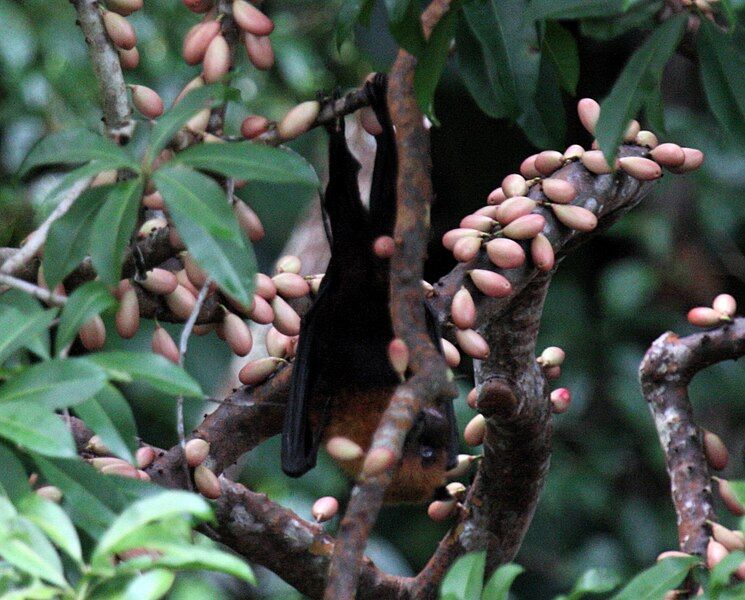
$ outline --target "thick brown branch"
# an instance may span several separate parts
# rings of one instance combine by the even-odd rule
[[[640,377],[643,393],[652,413],[665,456],[668,473],[670,477],[672,498],[678,518],[678,526],[680,550],[704,557],[711,532],[707,522],[716,520],[712,503],[711,476],[703,448],[703,434],[695,422],[688,391],[690,380],[701,370],[720,361],[739,358],[745,354],[745,319],[739,318],[716,329],[680,338],[669,331],[656,340],[647,352],[640,366]]]

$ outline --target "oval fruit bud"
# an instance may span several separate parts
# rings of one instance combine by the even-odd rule
[[[251,242],[257,242],[263,239],[265,235],[265,231],[262,222],[256,213],[239,198],[233,205],[233,210],[240,227],[247,235]]]
[[[138,49],[135,46],[134,48],[127,50],[121,48],[117,48],[120,63],[123,69],[130,70],[137,68],[140,58]]]
[[[703,442],[704,452],[708,463],[713,470],[723,470],[727,465],[729,457],[727,448],[719,436],[710,431],[704,430]]]
[[[623,141],[627,143],[634,143],[641,129],[639,122],[636,120],[632,120],[627,127],[624,133],[623,137]]]
[[[256,293],[267,301],[273,299],[277,292],[276,287],[271,277],[263,273],[256,273],[255,279]]]
[[[327,441],[325,446],[328,453],[331,457],[338,461],[345,462],[355,460],[361,458],[364,454],[362,448],[355,442],[347,438],[340,436],[334,436]]]
[[[496,218],[498,206],[494,205],[487,205],[482,207],[475,212],[474,215],[483,216],[487,217],[493,221],[496,221]]]
[[[163,356],[172,362],[178,364],[180,359],[180,355],[177,347],[174,341],[168,332],[163,328],[159,326],[156,326],[151,343],[152,351]]]
[[[520,169],[519,168],[521,175],[527,179],[530,179],[541,176],[541,173],[537,170],[536,165],[536,161],[538,154],[534,154],[525,159],[521,164]]]
[[[636,135],[635,142],[637,145],[644,146],[648,148],[653,149],[657,147],[659,143],[657,136],[653,132],[646,130],[642,130]]]
[[[108,9],[117,13],[123,16],[127,16],[136,11],[142,9],[143,5],[143,0],[106,0],[106,5]]]
[[[187,277],[190,283],[196,288],[200,288],[207,282],[207,275],[198,265],[192,255],[188,252],[181,252],[180,257]]]
[[[35,491],[36,494],[45,499],[58,504],[61,502],[63,495],[61,490],[55,486],[49,485],[48,485],[37,488]]]
[[[525,179],[522,175],[516,174],[509,174],[502,180],[501,188],[507,199],[508,198],[519,196],[525,196],[529,190]]]
[[[289,336],[294,336],[299,334],[300,330],[300,317],[290,305],[280,296],[277,296],[272,300],[271,305],[274,315],[274,326],[281,332]]]
[[[584,153],[584,149],[581,145],[573,144],[568,147],[563,154],[563,157],[565,160],[580,159]]]
[[[247,139],[255,139],[268,131],[269,127],[269,120],[265,117],[258,115],[250,115],[244,119],[241,125],[241,134]]]
[[[662,176],[661,166],[654,161],[646,158],[635,156],[621,157],[618,162],[620,167],[631,176],[639,180],[645,181],[649,181],[657,179]]]
[[[715,522],[710,522],[713,539],[722,544],[728,551],[743,550],[745,549],[745,539],[742,531],[733,531]]]
[[[185,269],[181,269],[175,273],[178,284],[182,286],[188,290],[195,298],[199,295],[199,290],[191,281],[186,273]]]
[[[466,402],[469,407],[475,410],[478,410],[478,405],[479,391],[477,387],[473,387],[468,393],[466,398]]]
[[[103,347],[106,339],[106,330],[104,322],[98,314],[85,323],[79,330],[78,334],[82,344],[87,350],[98,350]]]
[[[661,165],[670,168],[680,167],[685,161],[685,154],[679,145],[672,143],[663,143],[651,150],[650,155],[653,159]]]
[[[481,335],[473,329],[456,329],[455,334],[456,340],[464,352],[473,358],[481,360],[485,359],[489,354],[489,348],[487,343]]]
[[[503,276],[494,272],[482,269],[474,269],[468,272],[474,284],[481,292],[490,297],[505,297],[510,295],[512,291],[511,283]]]
[[[582,124],[591,135],[595,135],[595,130],[600,114],[600,105],[594,100],[590,98],[583,98],[578,103],[578,115]]]
[[[465,263],[469,262],[477,256],[481,247],[481,239],[472,237],[463,237],[456,242],[455,243],[453,249],[453,254],[457,261]]]
[[[183,285],[177,285],[175,290],[165,296],[167,305],[173,314],[180,319],[187,320],[196,306],[196,299]]]
[[[194,468],[202,464],[206,459],[209,454],[210,445],[206,440],[199,438],[194,438],[186,442],[184,449],[185,456],[189,467]]]
[[[134,29],[130,23],[122,16],[112,11],[105,11],[103,15],[103,20],[104,26],[109,37],[115,46],[129,51],[135,47],[137,40]]]
[[[553,202],[564,204],[572,202],[575,198],[577,194],[576,190],[570,182],[562,179],[554,178],[547,178],[542,181],[542,189],[547,198]]]
[[[535,161],[535,166],[539,173],[544,176],[549,176],[564,165],[564,155],[558,151],[548,150],[538,154]]]
[[[584,232],[588,232],[594,230],[597,225],[597,218],[595,214],[588,210],[582,207],[573,205],[566,205],[552,204],[551,207],[559,221],[569,228]]]
[[[275,268],[275,273],[280,273],[287,272],[299,274],[301,270],[301,260],[297,256],[287,255],[278,259]]]
[[[379,259],[388,259],[392,257],[395,250],[395,242],[391,236],[383,235],[376,238],[373,243],[373,252]]]
[[[476,457],[468,454],[459,454],[457,458],[458,464],[452,469],[446,472],[445,475],[448,479],[454,479],[459,478],[467,474],[472,464]]]
[[[138,468],[143,469],[149,467],[154,461],[156,457],[155,451],[152,447],[148,446],[142,446],[136,451],[135,458],[136,464]]]
[[[457,502],[454,500],[437,500],[430,503],[427,512],[429,518],[436,522],[444,521],[456,512],[457,508]]]
[[[726,294],[719,294],[714,300],[711,307],[722,315],[730,318],[735,315],[737,308],[737,303],[733,296]]]
[[[382,473],[393,465],[396,461],[396,457],[390,449],[383,447],[378,447],[370,450],[365,457],[362,470],[365,475],[372,476],[376,476]]]
[[[210,10],[213,6],[213,0],[182,0],[187,9],[191,11],[199,14],[204,13]]]
[[[459,482],[453,482],[446,485],[446,490],[449,495],[453,498],[459,500],[463,500],[467,492],[467,487],[463,484]]]
[[[506,226],[502,231],[503,235],[509,238],[522,240],[523,239],[530,239],[534,237],[543,230],[545,223],[545,218],[539,214],[528,214],[517,219]],[[553,207],[560,206],[554,204]]]
[[[699,327],[713,327],[719,325],[722,319],[722,315],[717,311],[712,308],[706,307],[695,307],[688,312],[687,319],[691,325]]]
[[[239,27],[245,31],[258,36],[266,36],[272,33],[274,26],[272,20],[267,17],[258,9],[244,0],[234,0],[232,7],[233,17]]]
[[[547,237],[543,234],[539,233],[531,240],[531,257],[536,268],[544,272],[548,272],[554,267],[555,261],[555,254],[551,244]]]
[[[209,499],[216,499],[220,497],[221,493],[221,489],[219,480],[216,474],[204,465],[200,464],[194,469],[194,482],[197,490],[204,496]]]
[[[245,33],[244,38],[244,42],[249,60],[258,70],[268,70],[273,66],[275,58],[273,49],[269,37],[263,36],[256,36],[250,33]]]
[[[522,217],[531,213],[537,205],[536,201],[524,196],[515,196],[509,198],[499,205],[497,212],[497,219],[502,226],[506,225]]]
[[[146,279],[139,283],[147,290],[155,294],[164,295],[169,294],[175,291],[178,285],[177,277],[172,272],[159,268],[155,268],[146,272]]]
[[[506,198],[506,196],[501,187],[494,189],[488,196],[487,199],[488,204],[493,205],[498,205],[502,203]]]
[[[139,303],[136,291],[130,287],[122,295],[119,308],[116,313],[115,321],[117,331],[122,338],[129,339],[135,335],[139,327],[140,320],[139,307]]]
[[[293,273],[286,272],[275,275],[271,280],[276,288],[278,294],[285,298],[299,298],[308,295],[310,291],[307,281],[300,275]]]
[[[564,362],[566,354],[560,347],[551,346],[544,349],[540,356],[538,357],[537,362],[544,368],[548,367],[559,366]]]
[[[661,553],[657,556],[656,561],[659,562],[668,558],[673,558],[677,557],[684,558],[688,558],[692,555],[679,551],[666,551]],[[676,592],[675,597],[679,596]]]
[[[93,435],[88,441],[86,445],[86,449],[92,453],[101,456],[111,454],[110,450],[103,442],[99,435]],[[110,458],[110,460],[119,460],[121,459]]]
[[[482,444],[486,433],[486,420],[483,414],[477,414],[466,426],[464,430],[464,440],[467,445],[474,447]]]
[[[191,80],[179,93],[173,103],[173,106],[177,105],[187,94],[193,90],[198,88],[204,86],[204,81],[201,75]]]
[[[210,44],[220,32],[220,23],[215,20],[206,20],[194,26],[185,37],[182,50],[182,54],[188,65],[195,65],[199,63],[204,59],[207,49]]]
[[[204,109],[200,111],[186,123],[185,127],[190,131],[198,135],[203,135],[209,123],[210,114],[211,114],[209,109]],[[184,247],[183,243],[176,247]]]
[[[280,136],[283,140],[291,140],[296,138],[307,131],[311,128],[320,110],[320,103],[316,101],[308,101],[300,104],[289,111],[278,125],[277,129]]]
[[[608,164],[601,150],[585,151],[580,160],[589,171],[595,174],[608,174],[612,172],[612,170]]]
[[[720,543],[713,539],[710,539],[707,546],[706,563],[708,568],[712,569],[723,560],[726,558],[729,553],[725,547]]]
[[[442,241],[444,248],[453,251],[455,244],[462,238],[467,237],[482,238],[482,232],[474,229],[458,228],[447,231],[443,236]]]
[[[203,62],[203,77],[206,83],[214,83],[219,81],[226,75],[230,68],[231,58],[229,45],[223,36],[219,34],[212,39],[206,51]]]
[[[159,192],[153,192],[153,193],[145,195],[142,200],[142,203],[145,208],[152,210],[165,210],[165,204],[164,200],[162,196]]]
[[[268,357],[246,363],[239,372],[238,377],[241,383],[245,385],[256,385],[264,381],[277,370],[278,366],[286,361],[273,357]]]
[[[274,312],[270,304],[263,298],[255,294],[253,306],[249,312],[248,310],[248,316],[256,323],[264,325],[272,323],[275,317]]]
[[[110,464],[101,468],[100,472],[105,475],[116,475],[131,478],[137,478],[137,469],[124,461],[120,461],[114,464]]]
[[[395,338],[389,343],[387,351],[389,361],[394,371],[403,377],[408,367],[409,361],[409,351],[405,341],[399,338]]]
[[[745,508],[739,501],[728,480],[715,477],[711,478],[718,483],[720,496],[727,509],[734,515],[739,517],[745,515]]]
[[[320,523],[325,522],[333,518],[338,512],[339,508],[339,504],[335,497],[326,496],[316,500],[312,506],[311,513],[315,520]]]
[[[496,224],[496,219],[482,215],[472,214],[464,217],[460,223],[460,228],[473,229],[484,232],[490,232]]]
[[[525,260],[525,253],[522,247],[516,241],[506,238],[497,238],[488,242],[485,247],[490,260],[495,266],[505,269],[511,269],[521,266]]]
[[[145,116],[151,119],[156,118],[162,115],[164,110],[163,101],[155,91],[148,87],[140,85],[132,85],[132,91],[133,105]]]
[[[224,333],[225,339],[232,351],[239,356],[245,356],[250,353],[253,343],[252,335],[250,329],[242,319],[233,313],[228,312],[225,316],[222,324],[222,330]]]
[[[270,327],[265,336],[265,344],[268,355],[277,358],[286,358],[289,353],[292,338],[283,334],[273,327]]]
[[[451,368],[455,368],[459,366],[461,359],[460,354],[457,348],[450,342],[442,337],[441,342],[441,346],[443,354],[445,358],[446,364]]]
[[[451,317],[454,324],[460,329],[469,329],[473,327],[476,321],[476,307],[473,298],[470,293],[465,287],[461,287],[454,296],[451,306]]]
[[[138,238],[143,239],[148,237],[157,231],[168,226],[168,223],[166,219],[159,217],[155,217],[147,220],[142,224],[138,231]]]
[[[699,150],[691,148],[685,148],[684,146],[683,150],[685,157],[684,163],[679,167],[669,169],[676,173],[683,173],[692,171],[697,169],[704,163],[704,154]]]
[[[544,369],[544,375],[548,381],[558,380],[561,375],[561,367],[555,366],[556,367],[551,367]]]
[[[566,388],[557,388],[551,392],[550,399],[552,406],[552,412],[559,414],[566,412],[570,408],[571,400],[571,392]]]

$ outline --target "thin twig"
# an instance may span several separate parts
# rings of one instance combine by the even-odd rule
[[[63,307],[67,302],[67,298],[57,294],[44,288],[9,275],[4,274],[0,274],[0,285],[20,290],[54,306]]]

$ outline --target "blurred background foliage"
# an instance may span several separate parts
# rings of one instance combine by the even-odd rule
[[[588,567],[611,567],[625,578],[652,563],[659,552],[676,546],[675,522],[662,455],[649,413],[640,394],[636,371],[646,347],[665,330],[689,333],[684,313],[696,304],[708,305],[716,293],[726,290],[745,304],[745,201],[745,163],[742,146],[728,139],[706,109],[696,64],[675,55],[662,77],[668,133],[660,137],[704,150],[708,160],[695,175],[664,177],[639,208],[563,262],[549,293],[539,347],[556,344],[569,352],[560,384],[573,390],[572,411],[555,419],[554,453],[550,473],[532,527],[516,560],[528,569],[515,583],[514,594],[520,599],[545,598],[569,588],[577,576]],[[0,0],[0,215],[0,245],[16,245],[30,230],[45,178],[21,187],[13,175],[32,144],[47,132],[83,123],[95,128],[100,117],[96,86],[72,6],[61,0]],[[272,37],[277,56],[276,68],[264,74],[241,62],[234,82],[244,101],[228,114],[228,130],[235,132],[245,114],[260,113],[276,119],[298,101],[313,98],[317,91],[356,86],[370,70],[389,68],[397,47],[387,32],[382,2],[376,3],[369,28],[357,28],[356,37],[337,50],[333,33],[340,0],[268,0],[263,7],[278,26]],[[438,88],[435,107],[442,126],[432,131],[436,199],[427,276],[432,281],[453,267],[452,257],[437,243],[443,232],[456,226],[462,216],[482,205],[487,194],[534,149],[515,124],[486,117],[469,98],[452,59]],[[132,19],[140,41],[141,64],[126,80],[155,88],[168,103],[198,71],[180,59],[181,40],[197,19],[176,0],[148,2]],[[603,99],[645,32],[609,19],[564,23],[577,42],[581,67],[576,99],[564,94],[567,123],[566,144],[592,142],[577,121],[573,104],[582,96]],[[700,423],[723,436],[733,456],[725,477],[743,478],[745,368],[734,363],[709,368],[695,380],[692,393]],[[241,480],[308,517],[312,500],[321,495],[348,496],[348,483],[328,459],[298,482],[284,476],[279,468],[277,439],[250,453],[242,462]],[[413,573],[423,565],[447,526],[430,523],[422,506],[384,509],[369,551],[382,568],[397,573]],[[301,191],[249,186],[241,192],[260,215],[269,234],[256,248],[263,272],[270,270],[297,217],[314,198]],[[134,387],[129,390],[142,438],[165,447],[175,441],[173,400],[155,397]],[[224,345],[211,337],[194,339],[186,365],[207,390],[217,390],[230,357]],[[174,598],[230,597],[245,593],[231,581],[188,576],[170,595]],[[324,173],[325,136],[317,129],[294,145]],[[261,570],[259,597],[292,598],[297,594]],[[126,348],[148,350],[150,333],[142,329]],[[633,25],[649,25],[653,12],[648,10],[635,12]],[[196,423],[208,406],[190,405],[191,423]],[[465,424],[471,412],[461,399],[458,418]],[[466,369],[460,373],[464,395],[471,386]]]

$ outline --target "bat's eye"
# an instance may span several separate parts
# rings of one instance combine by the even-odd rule
[[[431,446],[426,445],[422,445],[419,450],[420,458],[421,456],[423,466],[429,466],[436,461],[436,453],[435,449]]]

